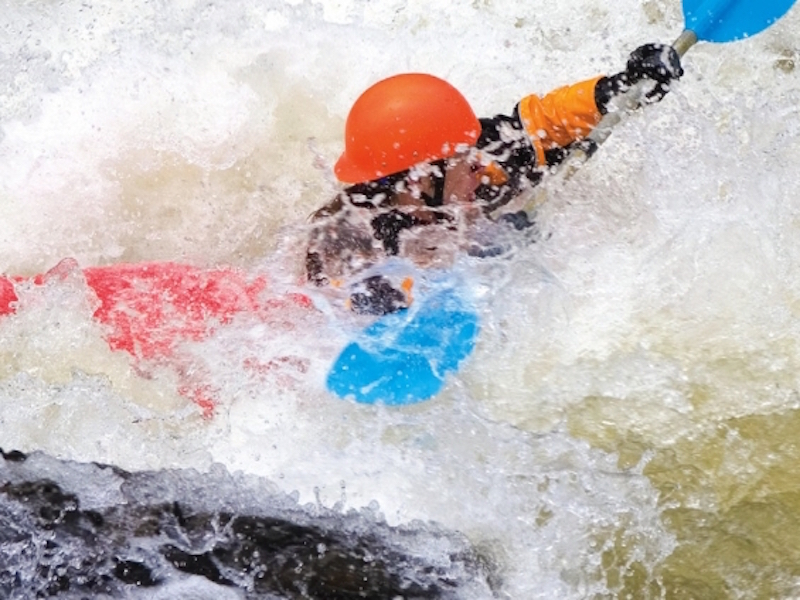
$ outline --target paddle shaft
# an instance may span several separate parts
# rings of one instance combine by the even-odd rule
[[[594,149],[589,152],[581,148],[576,149],[570,158],[570,165],[565,168],[565,177],[569,178],[577,171],[579,167],[597,147],[606,141],[611,134],[613,129],[623,118],[629,112],[638,108],[646,82],[642,82],[633,86],[630,90],[621,96],[618,105],[618,109],[606,114],[597,126],[586,139],[590,142],[587,146]],[[699,40],[693,31],[687,29],[673,42],[673,47],[681,58]]]
[[[615,101],[615,110],[607,113],[601,120],[590,135],[586,137],[583,145],[574,149],[570,154],[568,159],[562,164],[562,168],[556,168],[563,181],[569,180],[591,156],[610,136],[613,130],[623,119],[625,115],[639,107],[641,98],[647,82],[640,82],[632,87]],[[698,36],[692,31],[687,29],[673,42],[673,47],[681,58],[698,40]],[[542,193],[537,193],[523,205],[522,209],[529,214],[542,202]]]
[[[582,166],[610,136],[613,130],[623,119],[625,115],[639,107],[644,88],[647,82],[641,82],[634,85],[626,92],[618,97],[614,103],[615,109],[607,113],[589,135],[585,138],[580,146],[573,149],[566,160],[559,165],[548,169],[550,177],[559,176],[562,182],[567,181],[579,171]],[[673,47],[681,58],[693,46],[698,42],[698,36],[692,31],[687,29],[673,42]],[[517,206],[530,216],[545,199],[547,192],[540,186],[527,200]],[[498,207],[492,216],[497,219],[503,212],[503,207]]]
[[[780,18],[793,5],[795,0],[697,0],[690,2],[684,1],[685,29],[675,41],[673,47],[681,58],[689,49],[700,40],[713,41],[731,41],[747,37],[762,30]],[[625,114],[639,106],[645,84],[641,83],[634,86],[622,96],[617,106],[622,109],[607,113],[587,138],[589,151],[581,148],[576,149],[571,158],[565,177],[569,179],[579,167],[610,135],[613,128],[621,121]]]
[[[681,58],[697,41],[731,41],[748,37],[768,27],[786,13],[796,0],[684,0],[685,29],[675,41],[673,47]],[[640,82],[616,99],[612,110],[605,115],[597,126],[570,155],[568,159],[550,171],[553,175],[557,173],[562,182],[569,180],[598,148],[607,140],[615,126],[623,119],[626,114],[639,107],[647,82]],[[544,199],[546,192],[540,188],[518,207],[530,215]]]

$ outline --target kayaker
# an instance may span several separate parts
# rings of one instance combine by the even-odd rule
[[[407,307],[411,300],[411,281],[395,281],[383,274],[370,274],[370,269],[396,255],[424,267],[446,264],[448,251],[459,250],[470,226],[538,184],[547,170],[563,161],[575,147],[581,144],[610,109],[612,99],[642,80],[649,84],[643,103],[659,102],[683,73],[678,54],[671,46],[650,43],[636,49],[629,57],[625,70],[612,76],[601,76],[557,89],[544,96],[528,95],[518,103],[511,114],[478,119],[463,95],[450,84],[432,75],[418,73],[400,74],[378,82],[365,91],[353,105],[346,122],[344,151],[333,169],[339,181],[349,185],[312,216],[313,224],[305,263],[307,279],[316,285],[343,288],[351,308],[358,313],[381,315]],[[500,218],[519,230],[532,226],[525,213],[509,213]]]

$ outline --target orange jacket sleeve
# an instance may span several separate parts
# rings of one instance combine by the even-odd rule
[[[542,97],[531,95],[523,98],[519,105],[519,113],[521,121],[533,144],[539,165],[546,165],[545,151],[555,148],[564,147],[577,140],[585,138],[599,122],[602,116],[595,103],[595,86],[602,76],[598,77],[572,85],[559,88]]]

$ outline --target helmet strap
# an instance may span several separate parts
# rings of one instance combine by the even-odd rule
[[[444,191],[446,175],[446,160],[442,159],[431,163],[437,169],[433,169],[430,175],[433,187],[433,195],[422,192],[421,196],[427,206],[434,208],[443,206],[444,202]]]

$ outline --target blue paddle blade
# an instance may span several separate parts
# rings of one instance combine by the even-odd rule
[[[451,289],[445,289],[422,301],[415,311],[405,311],[385,316],[364,330],[358,340],[348,345],[341,353],[328,374],[327,388],[341,398],[352,398],[361,403],[381,403],[389,405],[413,404],[430,398],[439,392],[448,373],[456,371],[461,363],[473,350],[478,330],[478,317],[474,310]]]
[[[767,28],[785,14],[794,4],[796,0],[683,0],[683,10],[685,21],[685,28],[695,33],[698,40],[712,42],[729,42],[752,36]]]

